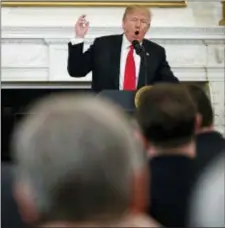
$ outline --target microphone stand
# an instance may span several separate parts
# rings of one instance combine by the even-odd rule
[[[147,64],[147,57],[146,52],[143,45],[140,45],[139,41],[135,40],[132,42],[132,46],[133,45],[137,55],[139,55],[141,57],[141,61],[143,61],[144,67],[144,75],[145,85],[146,87],[148,83],[148,79]]]

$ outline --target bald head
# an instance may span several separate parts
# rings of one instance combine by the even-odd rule
[[[28,186],[32,193],[32,198],[39,214],[41,218],[46,220],[81,221],[98,219],[105,216],[119,216],[127,210],[131,199],[131,191],[130,187],[133,175],[143,164],[143,155],[133,139],[133,134],[125,117],[122,113],[120,109],[99,98],[88,96],[60,95],[62,96],[54,96],[41,101],[31,109],[31,113],[18,127],[14,134],[13,147],[18,164],[17,175],[17,180]]]

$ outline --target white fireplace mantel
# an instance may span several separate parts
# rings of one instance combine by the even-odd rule
[[[2,26],[2,82],[9,82],[33,81],[40,82],[83,82],[86,84],[91,81],[91,74],[84,78],[71,78],[68,74],[66,69],[67,61],[67,53],[68,49],[67,44],[73,36],[73,27],[69,26],[29,26],[25,27],[13,26]],[[224,80],[223,74],[225,61],[224,58],[224,27],[215,26],[213,27],[153,27],[146,37],[164,46],[166,50],[168,60],[174,72],[181,81],[220,81]],[[85,49],[93,42],[95,37],[113,34],[118,34],[123,32],[119,27],[103,27],[92,27],[88,33],[85,40]],[[218,72],[214,75],[210,74],[214,71]]]
[[[208,40],[224,40],[225,31],[224,27],[216,26],[207,27],[202,26],[198,27],[195,26],[191,27],[186,26],[186,27],[161,26],[159,27],[152,27],[146,36],[147,38],[156,39],[192,39],[197,40],[201,39]],[[4,24],[1,28],[2,32],[2,38],[7,39],[7,38],[11,39],[22,38],[35,38],[58,39],[69,39],[73,37],[74,33],[74,26],[4,26]],[[93,27],[90,27],[89,32],[88,30],[87,38],[94,38],[99,36],[122,33],[122,28],[115,26],[97,26]]]

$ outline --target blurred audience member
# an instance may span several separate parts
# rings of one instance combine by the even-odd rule
[[[30,115],[22,121],[16,130],[13,139],[13,149],[17,162],[15,192],[15,197],[20,209],[21,215],[26,223],[37,226],[56,227],[122,227],[126,226],[141,227],[155,227],[159,225],[151,219],[143,215],[146,206],[147,196],[147,183],[146,160],[137,144],[132,131],[125,116],[117,108],[103,100],[88,96],[80,97],[75,97],[71,95],[62,95],[48,98],[35,105],[30,111],[35,115]]]
[[[195,106],[187,90],[182,85],[166,84],[157,84],[149,90],[145,90],[140,97],[139,105],[137,109],[137,118],[144,136],[148,143],[148,152],[151,158],[149,164],[151,177],[150,192],[150,204],[149,213],[164,226],[171,227],[183,227],[185,223],[186,210],[188,198],[190,190],[192,176],[191,172],[195,155],[195,143],[194,139],[196,120],[196,111]]]
[[[130,121],[131,126],[133,130],[135,138],[145,152],[146,160],[147,158],[146,148],[145,141],[144,143],[142,132],[140,127],[136,119],[135,118],[131,118]]]
[[[9,162],[2,162],[1,165],[1,228],[9,228],[13,227],[18,228],[23,228],[25,227],[22,221],[15,201],[13,197],[13,173],[14,165]]]
[[[196,85],[187,85],[187,87],[196,106],[198,115],[198,119],[196,127],[196,155],[197,153],[195,171],[196,177],[202,172],[205,166],[225,148],[225,141],[224,137],[220,133],[215,130],[213,122],[214,120],[214,115],[212,106],[210,100],[207,95],[202,88]]]
[[[224,196],[225,188],[225,151],[221,152],[223,153],[217,155],[215,159],[207,165],[204,172],[200,177],[192,197],[190,211],[190,218],[189,227],[225,227],[224,215],[224,210],[225,206],[224,202],[225,200]]]

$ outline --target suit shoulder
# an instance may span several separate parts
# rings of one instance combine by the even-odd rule
[[[152,41],[146,39],[146,42],[150,48],[153,48],[159,51],[163,51],[166,49],[164,47]]]
[[[120,35],[109,35],[105,36],[97,37],[95,40],[95,42],[112,42],[120,37],[123,37]]]

